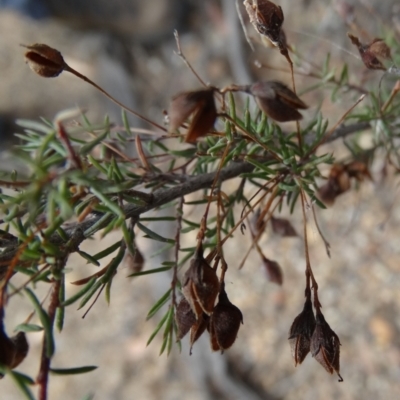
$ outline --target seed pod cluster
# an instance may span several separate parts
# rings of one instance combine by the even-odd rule
[[[190,330],[190,342],[191,348],[206,329],[210,332],[211,348],[215,351],[223,351],[231,347],[236,339],[240,324],[244,322],[241,311],[234,305],[229,300],[224,287],[224,283],[220,284],[215,271],[207,262],[203,256],[202,249],[199,249],[196,253],[187,272],[184,277],[182,291],[184,296],[180,301],[176,308],[175,319],[178,330],[177,337],[180,341]],[[215,303],[218,296],[218,301],[215,305]]]
[[[303,310],[294,320],[290,329],[288,338],[295,366],[302,363],[310,351],[312,356],[324,367],[326,371],[332,374],[336,372],[339,377],[339,382],[344,381],[340,374],[340,341],[336,333],[332,330],[318,307],[316,307],[316,317],[314,313],[311,298],[311,291],[308,287],[306,290],[306,299]]]

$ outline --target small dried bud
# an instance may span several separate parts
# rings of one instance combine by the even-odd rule
[[[221,350],[221,352],[231,347],[236,339],[240,325],[243,321],[243,317],[241,312],[238,307],[237,307],[230,302],[223,286],[219,295],[219,300],[210,318],[209,329],[210,333],[211,345],[213,351]]]
[[[133,256],[129,251],[126,252],[124,260],[124,264],[129,268],[130,272],[135,273],[142,271],[144,264],[145,260],[142,254],[139,250],[135,243],[134,248],[135,248],[135,252]]]
[[[196,322],[196,318],[188,302],[183,296],[176,308],[175,319],[178,328],[177,337],[178,340],[182,339],[189,331]]]
[[[380,58],[387,60],[391,60],[391,53],[390,49],[383,40],[378,38],[374,39],[370,44],[363,45],[358,38],[348,32],[348,36],[353,44],[358,48],[361,57],[364,64],[368,69],[379,70],[386,70],[386,68],[379,59]]]
[[[271,217],[271,221],[273,232],[283,237],[293,237],[298,236],[297,232],[296,231],[292,225],[287,219]]]
[[[307,298],[302,312],[295,318],[289,332],[289,341],[293,358],[294,360],[295,366],[302,363],[310,350],[311,338],[315,329],[316,323],[311,300],[311,294],[309,288],[306,294]]]
[[[313,334],[311,338],[311,355],[330,373],[336,372],[339,377],[339,382],[344,381],[340,374],[340,342],[338,337],[334,331],[330,327],[328,323],[326,322],[322,313],[317,311],[316,320],[316,326]]]
[[[270,282],[275,283],[279,285],[282,285],[283,281],[283,274],[282,269],[279,264],[275,261],[266,258],[266,257],[262,256],[262,259],[263,265],[266,271],[268,279]]]
[[[169,132],[171,133],[177,130],[188,117],[193,114],[193,117],[188,129],[185,140],[189,143],[195,143],[197,138],[205,136],[213,127],[217,116],[217,112],[214,97],[214,89],[205,89],[196,91],[181,93],[175,96],[170,103],[168,114],[170,119]]]
[[[219,281],[215,271],[206,261],[203,256],[202,247],[195,253],[195,258],[191,260],[191,264],[189,268],[186,272],[183,281],[183,287],[182,292],[189,303],[197,319],[204,313],[210,315],[214,309],[215,301],[219,292]]]
[[[281,7],[268,0],[255,0],[253,1],[245,0],[244,3],[246,10],[249,16],[250,20],[256,31],[265,36],[276,46],[280,47],[283,45],[282,41],[281,28],[284,21],[284,15]]]
[[[248,92],[254,96],[259,107],[264,113],[274,120],[280,122],[296,121],[302,119],[302,115],[296,109],[307,109],[308,107],[296,94],[285,85],[278,81],[269,81],[267,82],[258,82],[248,87]]]
[[[60,52],[52,48],[45,44],[34,44],[29,46],[25,46],[28,50],[25,54],[25,59],[29,66],[34,72],[43,77],[49,78],[50,77],[56,77],[63,71],[66,66],[65,62]]]

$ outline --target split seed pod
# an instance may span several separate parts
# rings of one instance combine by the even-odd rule
[[[258,82],[248,87],[246,91],[254,96],[259,107],[264,113],[272,119],[279,122],[297,121],[302,119],[302,115],[296,110],[301,109],[307,109],[308,107],[295,93],[284,84],[278,81],[268,81],[266,82]]]
[[[311,338],[311,355],[324,367],[326,371],[332,374],[336,372],[339,377],[339,382],[344,381],[340,374],[340,340],[336,334],[325,320],[323,314],[319,311],[317,311],[316,320],[316,326],[313,334]]]
[[[364,64],[368,69],[379,70],[386,70],[386,68],[380,60],[381,59],[388,60],[392,60],[390,48],[386,44],[382,39],[376,38],[369,44],[362,44],[358,38],[348,32],[348,36],[353,44],[357,47],[361,57]]]
[[[202,316],[203,312],[209,315],[213,312],[215,301],[219,292],[219,281],[215,270],[204,260],[202,246],[196,251],[194,259],[191,260],[190,267],[186,272],[183,281],[183,287],[182,291],[197,319],[198,319]]]
[[[177,335],[178,340],[182,339],[189,331],[196,322],[196,318],[188,302],[183,296],[176,308],[175,319],[178,330]]]
[[[306,290],[306,299],[303,310],[294,320],[290,329],[288,338],[295,366],[302,363],[307,355],[310,351],[311,338],[315,329],[316,323],[311,300],[311,293],[309,289]]]
[[[66,66],[63,58],[61,54],[58,50],[54,49],[49,46],[45,44],[34,44],[29,46],[25,46],[28,50],[25,54],[25,59],[29,66],[34,72],[43,77],[49,78],[50,77],[56,77],[63,71]]]
[[[168,113],[170,121],[169,128],[169,133],[175,132],[189,116],[193,115],[192,119],[187,132],[185,141],[189,143],[195,143],[198,138],[206,135],[213,127],[217,117],[217,112],[214,97],[214,89],[201,90],[181,93],[172,98],[169,108]]]
[[[219,300],[210,318],[209,326],[211,345],[213,351],[220,351],[222,352],[232,346],[236,339],[241,323],[243,324],[243,317],[240,309],[230,302],[223,286],[219,295]]]
[[[281,7],[268,0],[256,0],[252,1],[246,0],[244,2],[245,7],[250,19],[250,21],[258,33],[266,37],[276,46],[282,47],[285,37],[282,33],[281,28],[284,21],[284,15]]]

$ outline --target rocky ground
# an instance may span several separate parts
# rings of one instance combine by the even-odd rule
[[[58,345],[53,367],[69,367],[89,364],[100,366],[96,371],[81,376],[51,377],[50,399],[82,399],[91,392],[96,400],[160,399],[183,400],[233,399],[376,400],[400,398],[400,268],[398,184],[393,178],[381,182],[379,161],[372,171],[374,180],[339,198],[333,208],[318,212],[321,227],[332,247],[330,260],[309,215],[309,227],[311,260],[319,285],[324,315],[341,339],[342,384],[328,374],[309,356],[301,367],[294,368],[286,335],[294,318],[302,310],[305,259],[301,238],[278,238],[268,230],[261,244],[266,254],[279,261],[285,271],[283,287],[268,283],[256,252],[252,254],[241,271],[237,266],[251,242],[249,235],[236,234],[225,250],[229,267],[227,288],[231,301],[243,311],[244,322],[234,347],[223,355],[210,353],[206,334],[195,346],[191,357],[184,338],[182,353],[174,350],[169,358],[158,355],[161,340],[157,338],[148,348],[145,344],[159,320],[144,321],[149,308],[169,287],[170,277],[166,272],[155,279],[143,277],[132,280],[125,278],[127,270],[122,269],[114,281],[110,307],[101,298],[84,320],[81,311],[68,313],[64,331],[56,337]],[[167,107],[169,97],[178,91],[200,86],[194,76],[173,52],[176,48],[172,30],[180,27],[182,48],[194,67],[206,81],[223,85],[233,82],[246,83],[255,77],[289,79],[288,74],[254,67],[252,61],[256,58],[274,65],[284,65],[273,50],[259,50],[253,54],[245,42],[231,1],[212,2],[176,1],[117,1],[114,10],[107,9],[108,2],[91,0],[79,11],[82,2],[71,2],[68,9],[62,1],[48,1],[51,19],[33,20],[9,10],[0,11],[0,113],[7,127],[15,129],[9,121],[15,118],[53,117],[58,110],[78,105],[87,109],[91,119],[101,118],[106,111],[113,120],[120,121],[120,110],[90,87],[65,74],[54,80],[45,80],[32,74],[23,61],[21,43],[44,42],[60,50],[69,64],[109,90],[123,102],[162,123],[162,110]],[[334,63],[349,62],[355,80],[363,69],[362,62],[345,51],[356,52],[348,45],[347,28],[336,11],[343,1],[280,1],[285,14],[285,26],[289,41],[302,50],[304,57],[318,63],[330,50]],[[400,35],[397,1],[356,0],[351,2],[355,7],[362,25],[373,37],[381,34],[382,26],[391,26]],[[42,334],[28,334],[32,352],[18,369],[35,377]],[[22,298],[9,304],[6,325],[11,327],[23,321],[31,311]],[[329,98],[306,94],[307,102],[321,101],[323,109],[329,111],[331,124],[342,112],[347,100],[340,104],[330,102]],[[73,256],[70,261],[69,282],[94,273],[81,258]],[[146,268],[156,268],[166,255],[150,258],[155,247],[143,238],[139,243],[146,258]],[[2,398],[9,400],[20,399],[21,395],[7,376],[0,383]],[[156,231],[171,237],[175,226],[166,223],[158,226]],[[104,242],[92,241],[82,248],[90,252],[106,246]],[[3,145],[0,168],[8,169],[10,160]],[[303,231],[299,212],[291,220],[298,232]],[[298,87],[311,84],[306,79],[298,78]],[[0,132],[4,144],[9,132],[5,129]],[[119,236],[106,238],[111,244]],[[335,150],[344,151],[338,142]]]

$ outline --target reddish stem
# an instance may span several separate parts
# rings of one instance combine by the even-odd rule
[[[47,350],[46,341],[49,339],[43,334],[42,350],[41,357],[41,362],[39,372],[36,381],[39,387],[38,400],[47,400],[48,388],[48,377],[50,368],[51,358],[47,356]],[[51,326],[53,326],[57,307],[59,306],[59,293],[61,285],[61,280],[59,279],[53,281],[52,292],[51,291],[50,303],[47,311]]]

